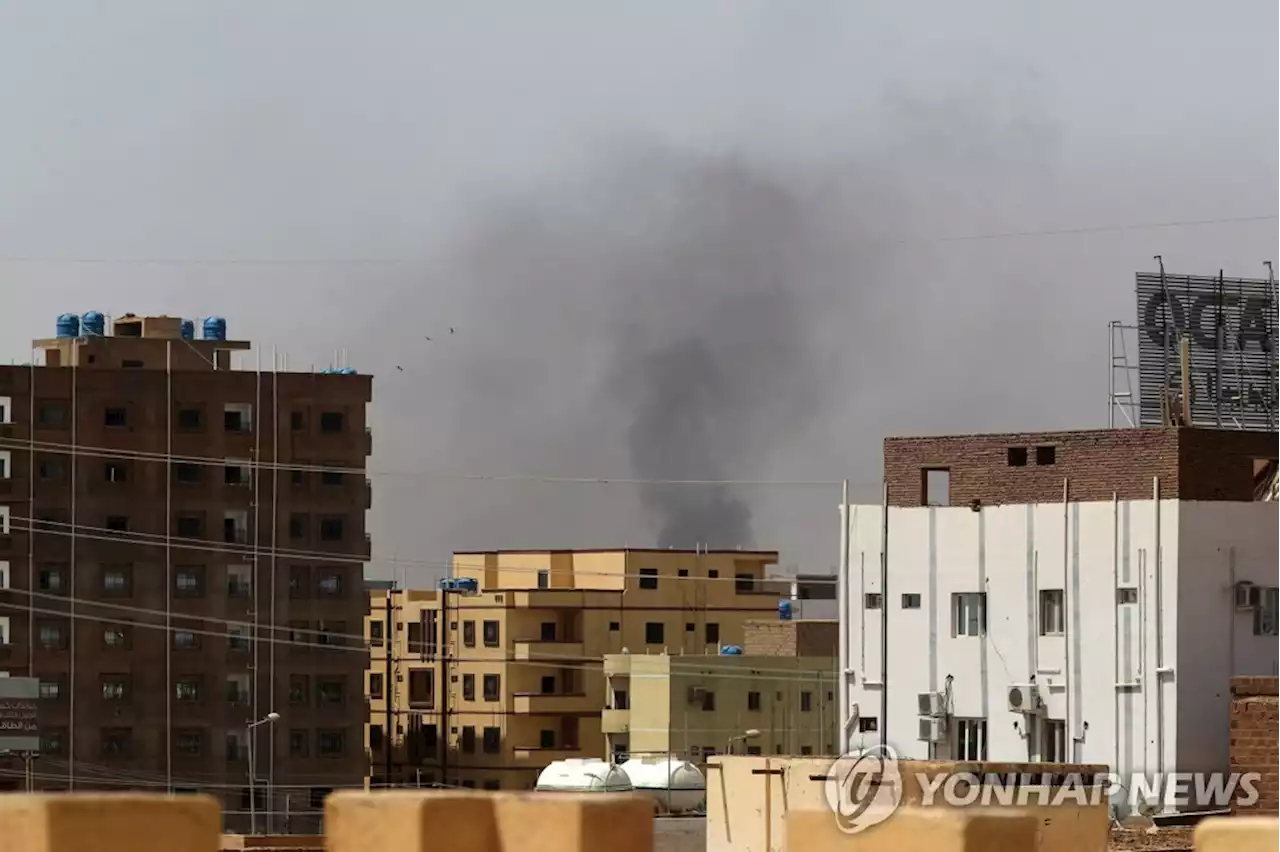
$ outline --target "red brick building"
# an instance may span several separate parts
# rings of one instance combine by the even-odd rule
[[[1276,815],[1280,810],[1280,707],[1280,677],[1235,677],[1231,684],[1230,749],[1231,771],[1237,773],[1257,773],[1262,777],[1258,786],[1259,800],[1251,807],[1238,807],[1238,811],[1264,815]]]

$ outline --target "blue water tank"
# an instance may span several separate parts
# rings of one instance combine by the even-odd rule
[[[778,615],[780,621],[788,621],[792,620],[793,614],[791,600],[779,600],[778,607]]]
[[[743,651],[740,646],[732,645],[727,645],[721,648],[720,653],[722,655],[742,655]]]
[[[438,588],[441,590],[451,590],[455,589],[455,580],[452,578],[441,578],[438,583]]]
[[[203,322],[203,339],[219,341],[226,340],[226,320],[220,317],[208,317]]]
[[[455,587],[458,591],[469,594],[474,594],[478,593],[478,581],[474,578],[457,578],[455,581]]]
[[[58,316],[56,326],[56,337],[61,338],[74,338],[79,336],[80,332],[80,318],[77,314],[65,313]]]
[[[105,316],[101,313],[96,311],[92,311],[84,314],[82,318],[82,331],[85,336],[103,336],[105,332]]]
[[[357,371],[355,368],[348,367],[340,369],[339,373],[346,375],[356,375]]]
[[[195,336],[195,325],[193,321],[184,319],[180,324],[180,336],[182,340],[194,340]]]

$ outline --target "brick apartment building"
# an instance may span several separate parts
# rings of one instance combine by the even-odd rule
[[[196,340],[191,324],[173,318],[124,316],[109,328],[87,315],[80,331],[59,322],[59,337],[34,341],[44,366],[0,366],[0,672],[40,679],[41,751],[32,769],[36,789],[197,789],[221,796],[231,829],[247,829],[249,765],[254,765],[259,829],[285,830],[282,816],[267,824],[267,812],[291,813],[290,830],[314,830],[319,802],[330,788],[361,783],[365,773],[363,673],[369,659],[358,638],[369,606],[361,583],[370,545],[364,526],[371,488],[363,473],[371,444],[365,424],[372,378],[353,374],[271,373],[231,369],[231,353],[250,344],[226,340],[222,321],[206,322],[205,337]],[[0,782],[22,783],[11,759]]]
[[[1258,773],[1261,782],[1257,785],[1258,799],[1251,807],[1239,807],[1239,811],[1257,815],[1276,815],[1280,810],[1280,690],[1280,677],[1235,677],[1231,683],[1230,740],[1231,771],[1239,773]]]

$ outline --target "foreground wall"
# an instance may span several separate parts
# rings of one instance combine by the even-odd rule
[[[341,792],[326,799],[327,852],[368,852],[373,849],[406,852],[654,852],[654,821],[648,800],[630,795],[546,796],[518,794],[407,790],[375,793]],[[0,795],[0,852],[217,852],[221,817],[216,800],[206,796],[116,795]],[[825,809],[792,809],[784,822],[794,848],[810,852],[841,850],[872,852],[1025,852],[1047,848],[1045,824],[1033,816],[1018,813],[906,807],[870,831],[851,836],[841,832]],[[1269,852],[1280,845],[1280,823],[1269,817],[1210,819],[1196,833],[1197,852]],[[1094,847],[1079,845],[1071,848],[1085,852]]]

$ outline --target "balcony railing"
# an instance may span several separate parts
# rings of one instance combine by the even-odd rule
[[[584,659],[584,644],[579,641],[562,641],[522,640],[514,640],[513,656],[515,660],[533,660],[537,659],[552,660],[562,659],[569,661]]]
[[[629,710],[605,709],[602,713],[601,732],[605,734],[623,734],[629,732]]]
[[[580,714],[592,714],[600,712],[599,702],[588,698],[585,693],[518,693],[513,696],[513,712],[517,714],[539,715]]]

